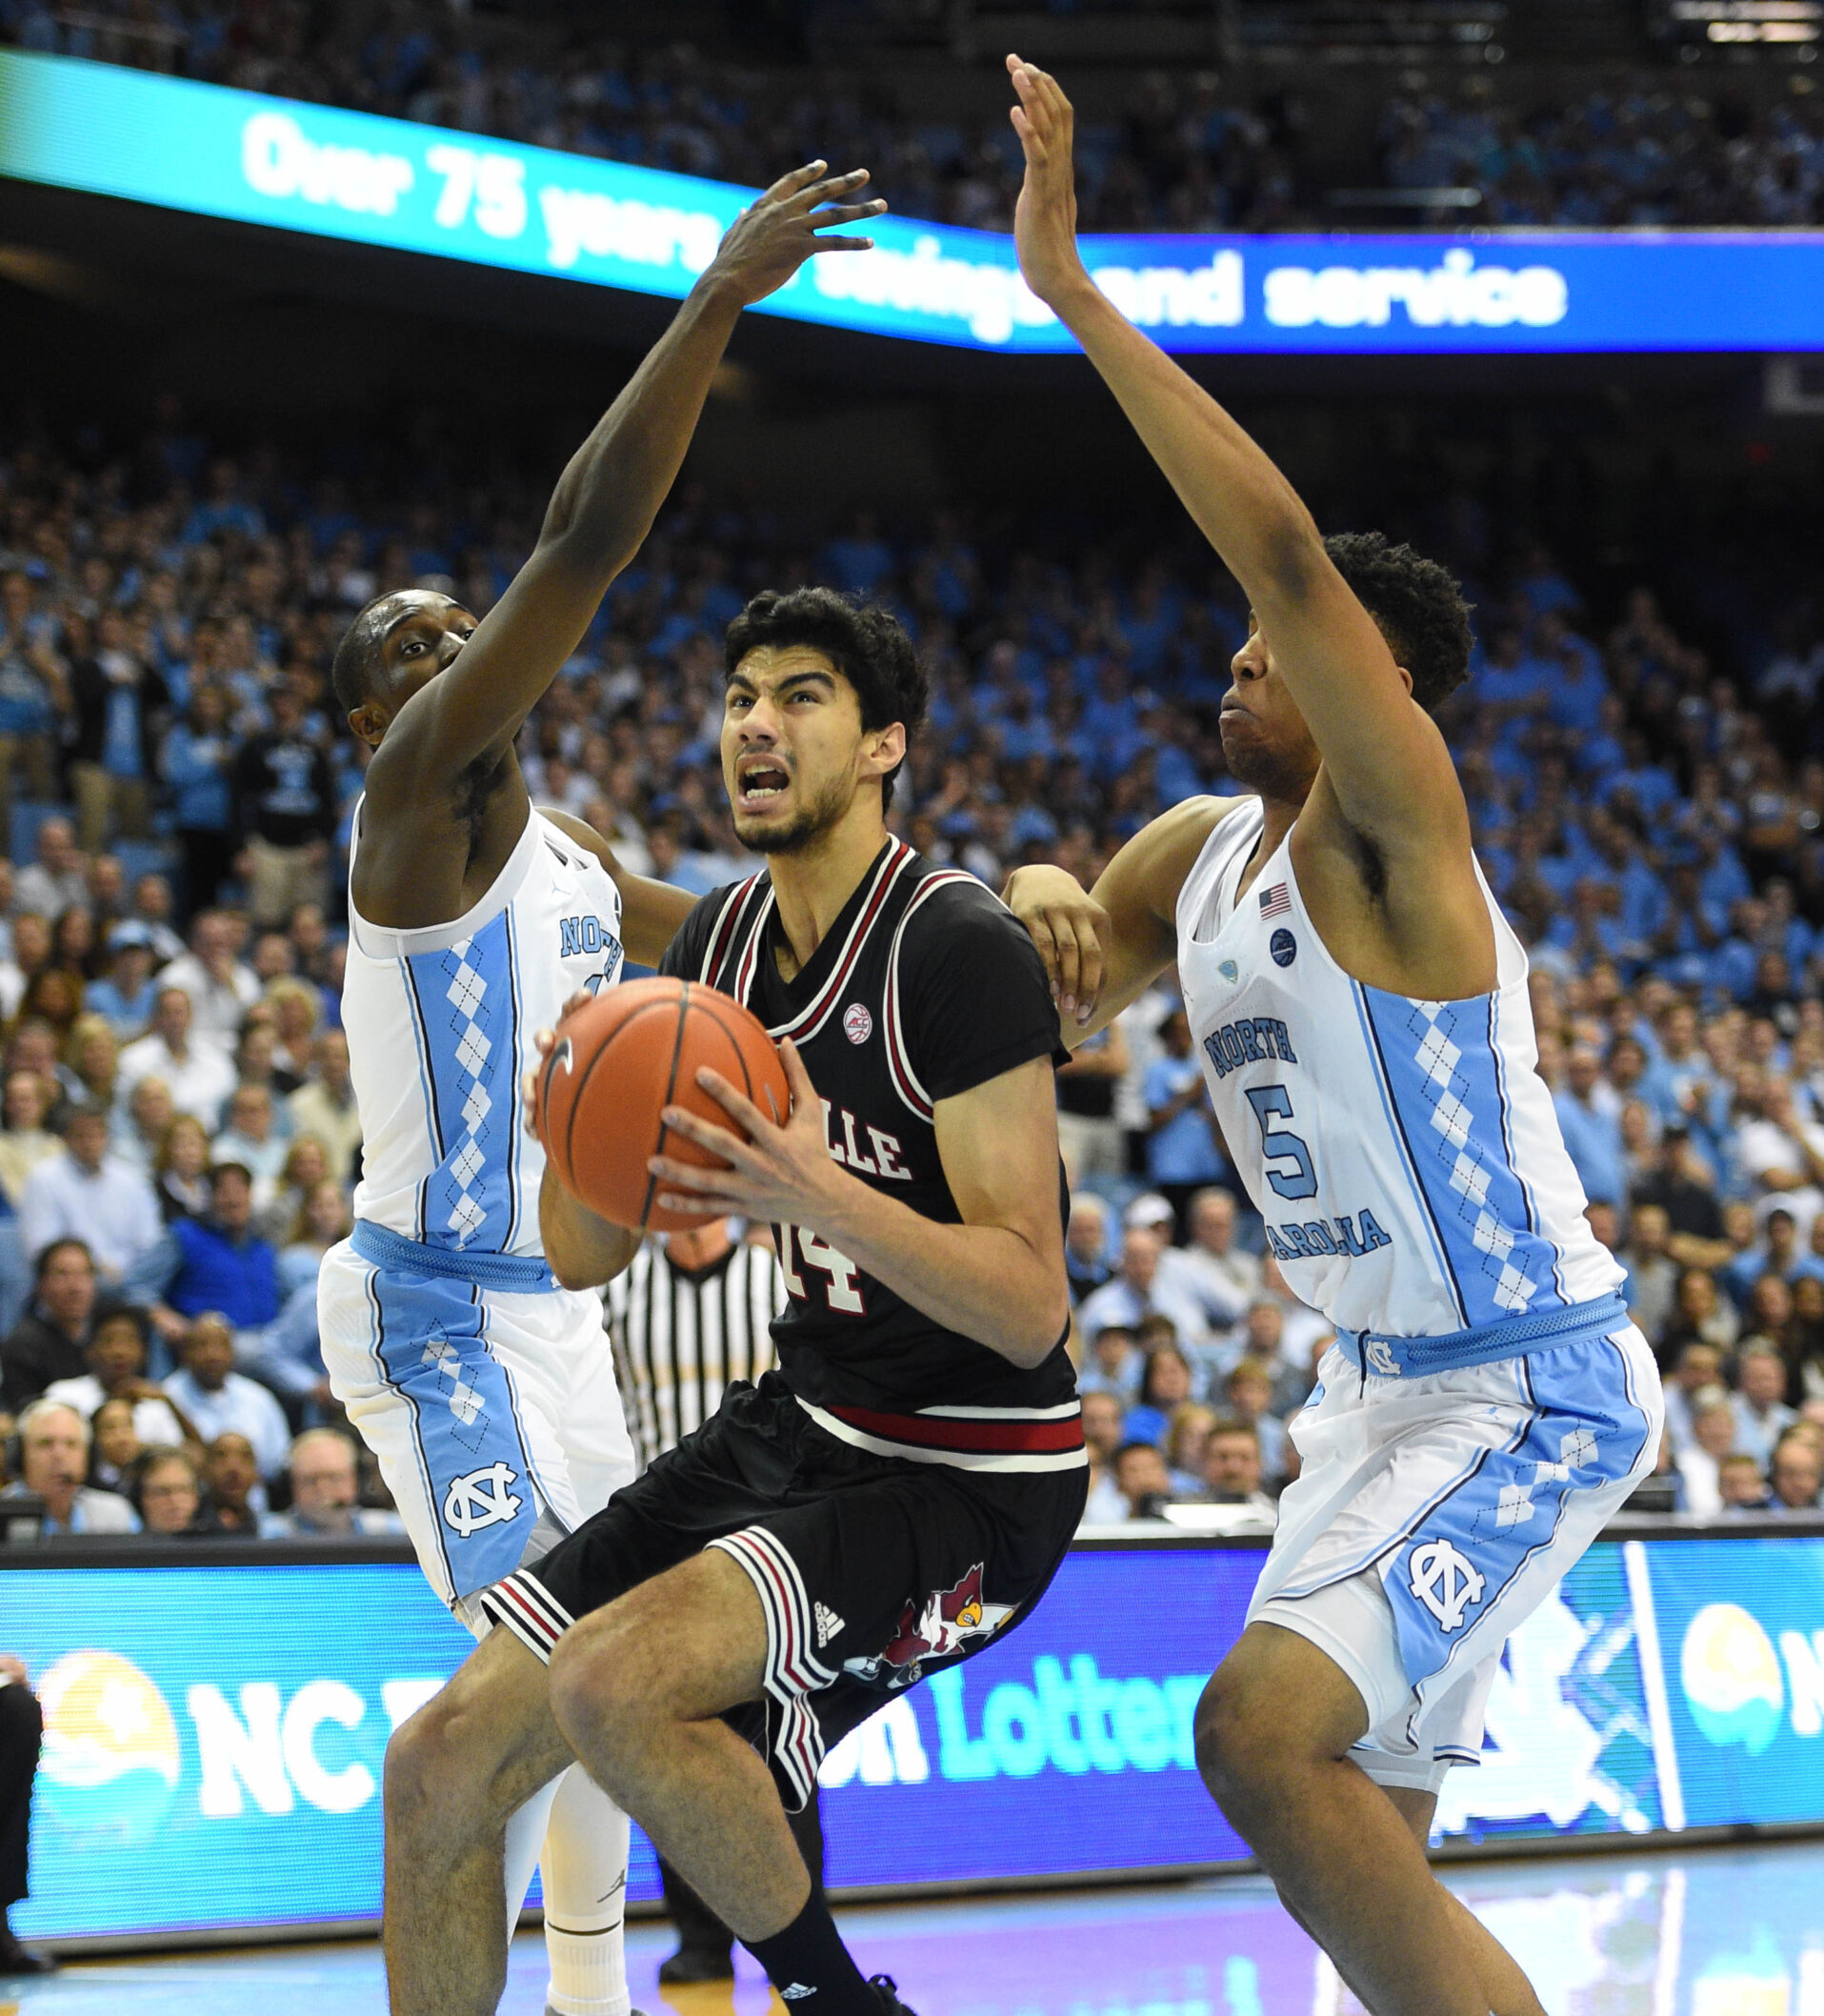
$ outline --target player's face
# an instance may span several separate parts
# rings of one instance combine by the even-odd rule
[[[478,626],[478,619],[451,597],[416,588],[389,596],[371,615],[380,634],[378,667],[372,678],[372,702],[357,714],[372,716],[372,732],[363,736],[376,745],[387,725],[412,696],[451,664]]]
[[[1221,706],[1219,732],[1230,769],[1239,781],[1268,797],[1302,804],[1318,768],[1319,755],[1304,719],[1277,670],[1269,645],[1251,613],[1249,637],[1232,660],[1232,686]]]
[[[838,823],[852,806],[863,777],[882,775],[898,757],[880,754],[898,730],[863,731],[856,691],[823,653],[805,645],[762,646],[749,653],[729,678],[720,743],[724,776],[737,837],[746,847],[770,856],[797,852]]]

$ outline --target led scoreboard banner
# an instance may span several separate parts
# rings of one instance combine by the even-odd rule
[[[21,1937],[144,1944],[370,1925],[380,1909],[382,1764],[389,1734],[438,1688],[471,1647],[396,1542],[299,1555],[255,1543],[211,1547],[138,1544],[0,1549],[0,1648],[24,1657],[47,1715],[32,1825],[32,1895],[12,1917]],[[821,1770],[831,1887],[839,1892],[924,1891],[1211,1870],[1247,1856],[1200,1784],[1193,1752],[1193,1713],[1208,1674],[1238,1634],[1265,1550],[1257,1543],[1191,1542],[1161,1527],[1074,1549],[1032,1620],[975,1659],[901,1695],[829,1754]],[[1600,1541],[1513,1638],[1490,1695],[1482,1764],[1452,1772],[1438,1804],[1437,1840],[1448,1848],[1662,1837],[1743,1825],[1824,1826],[1824,1522],[1792,1533],[1774,1523]],[[659,1895],[653,1853],[636,1828],[629,1895],[636,1906]]]
[[[120,198],[194,214],[655,295],[682,297],[752,192],[712,181],[71,59],[0,49],[0,176]],[[1582,353],[1613,351],[1801,352],[1824,348],[1824,232],[1473,232],[1465,236],[1086,236],[1086,263],[1121,312],[1172,351],[1266,353]],[[868,226],[877,250],[814,259],[760,311],[838,328],[1004,353],[1070,352],[1075,340],[1022,283],[1009,236],[887,215]]]

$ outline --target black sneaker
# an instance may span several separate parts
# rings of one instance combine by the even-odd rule
[[[870,1977],[868,1985],[879,1997],[883,2016],[914,2016],[914,2012],[900,2001],[893,1979],[883,1974]]]
[[[661,1964],[657,1978],[661,1985],[692,1984],[732,1980],[735,1976],[731,1953],[701,1952],[682,1947]]]

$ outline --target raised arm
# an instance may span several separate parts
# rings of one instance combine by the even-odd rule
[[[1393,849],[1447,840],[1469,864],[1469,825],[1459,786],[1440,734],[1416,703],[1380,632],[1327,556],[1318,529],[1284,475],[1233,417],[1117,311],[1092,282],[1077,252],[1072,154],[1072,109],[1052,77],[1012,55],[1007,62],[1019,101],[1011,113],[1027,159],[1014,227],[1022,272],[1031,289],[1070,327],[1195,521],[1247,594],[1277,665],[1313,735],[1342,813],[1350,824]]]
[[[1177,955],[1175,914],[1179,892],[1215,825],[1242,800],[1197,797],[1171,809],[1124,844],[1088,894],[1064,869],[1044,864],[1014,870],[1002,898],[1034,940],[1059,1005],[1063,1040],[1072,1050],[1112,1021],[1174,962]]]
[[[553,494],[532,555],[442,675],[426,685],[402,707],[371,768],[367,789],[378,801],[446,789],[476,757],[509,742],[582,637],[610,584],[637,552],[675,477],[740,311],[789,282],[807,258],[822,252],[870,249],[871,239],[821,235],[827,229],[878,213],[884,202],[851,202],[869,178],[865,170],[827,178],[820,161],[785,176],[737,218],[670,327],[566,468]]]

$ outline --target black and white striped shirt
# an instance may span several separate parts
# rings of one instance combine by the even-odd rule
[[[699,1272],[672,1263],[662,1244],[650,1239],[605,1292],[609,1329],[630,1433],[644,1467],[717,1412],[725,1387],[734,1381],[755,1381],[776,1362],[770,1324],[786,1303],[784,1274],[772,1249],[742,1241]]]

